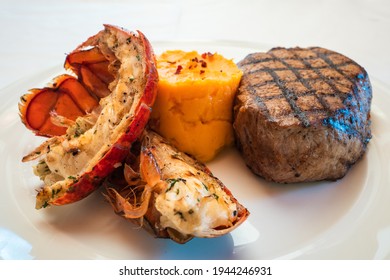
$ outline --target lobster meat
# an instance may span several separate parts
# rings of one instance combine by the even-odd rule
[[[116,213],[143,227],[153,235],[162,238],[169,238],[179,243],[184,243],[195,237],[209,238],[224,235],[239,226],[249,216],[249,211],[239,203],[221,181],[215,177],[205,165],[173,147],[168,141],[156,133],[146,129],[141,139],[141,148],[128,164],[123,165],[125,182],[118,183],[118,179],[112,180],[108,179],[105,183],[107,191],[106,197],[111,203]]]
[[[34,171],[45,183],[44,187],[38,191],[36,202],[37,209],[51,205],[62,205],[77,201],[92,193],[111,172],[121,164],[132,144],[141,134],[148,121],[157,90],[158,76],[153,51],[149,42],[141,32],[136,33],[106,24],[104,30],[89,38],[67,57],[65,67],[74,71],[78,78],[67,76],[61,76],[56,79],[53,86],[42,89],[35,89],[23,97],[19,106],[21,118],[24,124],[38,135],[53,136],[28,155],[24,157],[23,161],[39,159],[39,163],[35,166]],[[66,134],[59,130],[65,126]],[[99,76],[100,83],[96,82]]]

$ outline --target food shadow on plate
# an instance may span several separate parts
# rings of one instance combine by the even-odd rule
[[[93,252],[89,258],[116,259],[229,259],[233,258],[234,250],[234,242],[230,234],[215,238],[194,238],[184,244],[179,244],[169,239],[159,239],[154,237],[145,230],[134,224],[115,214],[108,202],[106,202],[101,194],[99,190],[88,197],[81,201],[71,204],[58,207],[52,206],[49,208],[40,210],[47,224],[41,226],[53,227],[55,231],[65,235],[70,238],[76,240]]]
[[[369,144],[367,152],[359,162],[352,166],[344,178],[334,181],[326,181],[284,184],[270,182],[254,174],[246,165],[240,154],[236,149],[232,149],[220,155],[211,165],[212,171],[225,182],[236,196],[250,211],[248,221],[258,232],[258,238],[247,245],[235,250],[235,258],[242,258],[237,255],[248,257],[255,256],[262,259],[271,259],[288,255],[314,240],[321,240],[326,232],[330,232],[337,227],[340,222],[344,221],[358,211],[357,207],[366,196],[374,191],[375,186],[370,183],[373,175],[369,171],[369,162],[373,162],[376,152],[375,142]]]
[[[185,244],[179,244],[172,242],[166,242],[165,247],[160,258],[161,259],[169,260],[173,259],[186,260],[209,260],[234,259],[234,243],[231,235],[227,234],[216,238],[195,238],[191,240]]]

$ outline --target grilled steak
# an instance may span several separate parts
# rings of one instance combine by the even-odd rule
[[[372,94],[369,78],[365,70],[354,61],[338,53],[322,48],[315,47],[311,48],[274,48],[266,53],[256,53],[250,54],[238,63],[244,74],[234,103],[234,127],[237,145],[250,169],[256,174],[270,181],[285,183],[326,180],[335,180],[343,177],[351,166],[362,157],[371,138],[370,123],[370,110]]]

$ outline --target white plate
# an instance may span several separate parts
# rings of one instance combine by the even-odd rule
[[[32,173],[31,164],[22,163],[20,158],[41,142],[41,138],[36,137],[21,124],[18,114],[17,104],[20,96],[30,88],[43,86],[63,70],[60,66],[20,81],[2,90],[0,94],[0,177],[2,181],[0,188],[0,258],[5,259],[390,259],[390,188],[389,183],[390,159],[390,113],[387,107],[390,102],[389,87],[372,80],[374,96],[372,107],[372,125],[373,137],[364,158],[355,165],[343,179],[336,182],[329,182],[283,185],[269,183],[253,175],[247,168],[235,149],[227,150],[208,165],[214,174],[222,180],[239,200],[252,213],[245,223],[230,234],[214,239],[194,239],[182,246],[169,240],[155,239],[115,214],[98,191],[80,202],[70,205],[39,210],[34,210],[35,190],[41,183]],[[218,52],[237,61],[250,52],[265,50],[264,46],[235,42],[162,42],[154,44],[156,53],[169,49],[180,49]]]

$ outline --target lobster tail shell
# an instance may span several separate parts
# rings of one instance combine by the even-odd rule
[[[118,184],[110,182],[106,184],[106,197],[113,207],[117,214],[142,227],[154,236],[160,238],[168,238],[178,243],[185,243],[194,237],[214,238],[229,233],[240,225],[247,219],[249,212],[232,194],[228,188],[219,180],[211,172],[204,164],[179,151],[166,140],[159,135],[146,129],[143,133],[141,151],[136,152],[140,155],[139,171],[137,170],[141,177],[136,185],[128,185],[122,181]]]
[[[77,78],[67,75],[57,77],[53,86],[42,89],[35,89],[23,97],[19,107],[22,120],[25,125],[39,135],[47,136],[62,135],[66,129],[65,141],[59,144],[48,141],[47,154],[42,155],[41,159],[47,165],[50,172],[49,176],[43,175],[45,181],[51,182],[40,189],[37,195],[36,209],[52,205],[62,205],[77,201],[87,196],[100,186],[103,179],[107,176],[124,160],[132,144],[141,134],[149,119],[150,114],[157,92],[158,74],[153,51],[149,42],[141,32],[135,33],[110,25],[105,25],[105,29],[88,39],[67,56],[65,68],[72,70],[76,74]],[[85,164],[77,167],[69,166],[73,171],[69,171],[63,166],[58,166],[62,161],[66,162],[66,157],[70,151],[76,157],[84,152],[83,159],[87,156],[88,160]],[[85,114],[95,109],[99,107],[96,123],[85,131],[78,132],[80,122]],[[51,121],[52,112],[68,119],[75,120],[75,125],[67,129]],[[91,143],[97,147],[93,149],[84,143]],[[106,137],[107,142],[103,142],[99,137]],[[58,154],[65,159],[58,159]],[[118,119],[114,124],[112,119]],[[68,100],[67,104],[61,100]],[[73,107],[79,109],[69,110]]]

